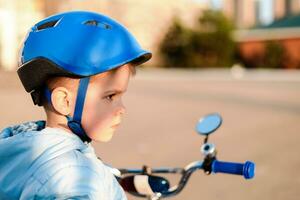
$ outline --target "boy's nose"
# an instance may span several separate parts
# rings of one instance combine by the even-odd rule
[[[122,115],[125,114],[126,110],[125,106],[122,104],[121,103],[119,110],[118,109],[118,114]]]

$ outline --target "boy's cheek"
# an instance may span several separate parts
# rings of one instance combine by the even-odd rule
[[[114,129],[110,127],[104,127],[100,125],[102,124],[99,124],[95,126],[91,130],[87,131],[88,136],[94,141],[102,142],[106,142],[110,141],[114,133],[115,129]]]
[[[88,130],[92,132],[98,132],[107,128],[112,125],[113,120],[112,116],[105,114],[99,114],[95,112],[91,111],[91,112],[84,116],[83,121],[82,119],[82,124],[84,128],[85,128],[87,132]]]

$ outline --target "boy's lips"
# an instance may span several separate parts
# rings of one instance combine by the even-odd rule
[[[121,123],[118,123],[111,126],[113,128],[117,128],[120,124]]]

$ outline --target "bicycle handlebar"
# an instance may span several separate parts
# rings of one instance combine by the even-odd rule
[[[212,164],[212,172],[217,173],[223,173],[239,175],[243,175],[245,179],[250,179],[254,177],[255,171],[255,165],[253,162],[247,161],[244,163],[240,163],[226,162],[222,161],[214,160]]]
[[[201,147],[201,152],[205,157],[203,161],[199,160],[191,163],[183,168],[152,168],[144,165],[142,169],[112,169],[120,184],[125,190],[133,195],[140,197],[145,197],[156,200],[161,198],[173,196],[179,193],[184,187],[188,181],[192,173],[200,169],[204,171],[208,175],[212,173],[222,173],[240,175],[247,179],[252,179],[255,174],[255,163],[248,161],[244,163],[237,163],[221,161],[218,161],[216,156],[217,152],[215,146],[208,142],[209,135],[217,129],[222,124],[222,119],[220,115],[214,112],[213,114],[207,115],[199,120],[196,129],[199,134],[205,136],[204,142]],[[155,176],[152,174],[159,174],[164,173],[181,174],[181,177],[177,185],[170,188],[169,180],[160,176]]]
[[[191,163],[184,168],[152,168],[149,175],[142,169],[119,169],[121,176],[118,177],[121,184],[127,191],[136,196],[143,197],[147,196],[136,191],[139,191],[134,181],[134,176],[143,174],[150,177],[147,179],[149,185],[154,185],[149,183],[152,182],[155,184],[162,185],[161,189],[164,188],[164,191],[160,191],[161,197],[173,196],[179,193],[184,187],[188,181],[193,172],[200,169],[206,170],[203,168],[205,168],[202,161],[196,161]],[[252,161],[247,161],[244,163],[237,163],[214,160],[211,163],[211,172],[216,173],[225,173],[229,174],[242,175],[246,179],[252,179],[255,174],[255,165]],[[165,183],[168,183],[168,180],[161,177],[155,177],[150,174],[156,174],[157,173],[177,173],[182,175],[182,176],[178,184],[174,187],[167,189]],[[126,174],[134,174],[128,177],[124,176]],[[164,182],[164,185],[160,184]]]

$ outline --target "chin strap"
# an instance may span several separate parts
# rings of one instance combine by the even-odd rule
[[[91,138],[87,135],[80,122],[76,121],[69,116],[66,116],[68,121],[68,126],[72,131],[75,134],[84,142],[90,143],[91,142]]]
[[[89,77],[85,77],[85,78],[80,79],[80,82],[78,88],[76,102],[74,114],[73,118],[69,116],[66,116],[68,121],[68,126],[72,131],[75,134],[84,142],[90,143],[91,142],[91,138],[89,138],[82,126],[81,123],[82,114],[85,100],[87,90],[89,82]]]
[[[91,139],[86,133],[81,124],[81,121],[84,104],[87,90],[89,82],[89,77],[86,77],[81,79],[78,87],[76,102],[75,108],[74,115],[73,117],[69,116],[66,116],[68,122],[68,126],[73,133],[75,134],[84,142],[90,143],[92,141]],[[51,93],[47,87],[45,90],[45,95],[49,103],[50,101],[51,103]]]

